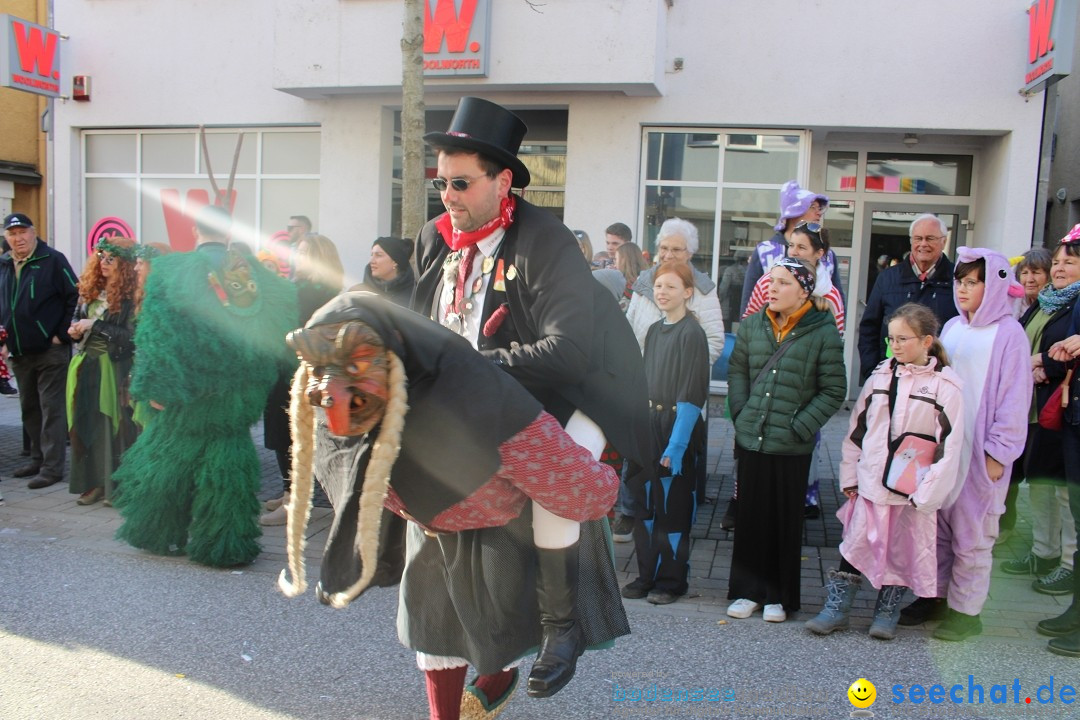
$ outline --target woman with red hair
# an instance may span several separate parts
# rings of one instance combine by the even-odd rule
[[[77,351],[69,366],[67,385],[67,409],[71,449],[71,469],[70,492],[79,494],[78,505],[90,505],[103,499],[108,503],[113,493],[112,476],[124,451],[136,437],[127,395],[127,384],[133,356],[135,297],[138,284],[135,268],[135,242],[126,238],[108,238],[101,241],[89,259],[79,281],[80,302],[68,332],[77,343]]]

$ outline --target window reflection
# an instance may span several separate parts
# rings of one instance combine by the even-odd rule
[[[826,190],[832,192],[841,192],[856,191],[857,185],[858,151],[829,151],[827,158]]]
[[[913,154],[893,153],[867,153],[866,192],[873,192],[930,195],[965,196],[970,195],[972,164],[972,155]]]

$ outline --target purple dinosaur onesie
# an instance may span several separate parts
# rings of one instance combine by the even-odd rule
[[[991,554],[1009,483],[1011,466],[1024,450],[1032,391],[1029,341],[1022,326],[1012,316],[1013,277],[1007,258],[999,253],[981,248],[960,247],[957,251],[957,263],[986,260],[984,294],[981,304],[971,317],[964,311],[946,323],[940,337],[954,368],[964,381],[964,445],[958,483],[938,515],[938,594],[947,589],[948,608],[967,615],[979,615],[988,594],[992,559]],[[1005,466],[1000,479],[991,481],[986,468],[986,455]]]

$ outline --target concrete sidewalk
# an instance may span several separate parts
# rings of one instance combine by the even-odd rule
[[[108,553],[143,554],[113,539],[121,520],[115,509],[99,505],[79,507],[65,482],[36,492],[26,489],[26,481],[12,479],[11,472],[26,460],[18,455],[21,448],[21,429],[18,400],[0,397],[0,489],[6,502],[0,507],[0,534],[17,534]],[[724,620],[733,535],[718,525],[732,490],[732,429],[715,402],[710,423],[708,496],[712,501],[700,507],[694,528],[689,595],[670,606],[652,606],[643,600],[626,602],[640,611],[685,617],[706,614]],[[1036,593],[1030,588],[1032,578],[1004,575],[997,569],[1001,560],[1024,557],[1030,544],[1026,484],[1021,491],[1020,519],[1012,540],[997,549],[989,601],[982,615],[985,631],[981,642],[1011,642],[1044,652],[1046,640],[1034,632],[1038,620],[1060,614],[1071,602],[1071,595],[1053,597]],[[841,441],[850,416],[843,410],[824,429],[818,470],[821,483],[823,511],[820,518],[808,521],[804,530],[802,609],[793,619],[801,622],[816,613],[824,601],[824,574],[839,563],[840,524],[834,516],[841,497],[835,482]],[[262,555],[246,570],[275,575],[285,566],[284,526],[265,528]],[[312,513],[306,552],[310,563],[309,576],[315,573],[331,518],[327,507],[315,507]],[[254,427],[253,436],[260,451],[263,473],[261,499],[280,495],[281,486],[273,453],[261,448],[261,426]],[[636,575],[632,543],[615,544],[616,562],[622,584]],[[864,631],[872,614],[875,593],[864,589],[854,605],[854,627]],[[931,627],[924,626],[900,631],[929,637]]]

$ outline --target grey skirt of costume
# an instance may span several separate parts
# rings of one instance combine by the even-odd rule
[[[481,674],[495,673],[520,658],[535,653],[542,633],[535,592],[536,555],[531,526],[531,506],[527,504],[525,512],[506,526],[428,536],[413,523],[409,523],[406,545],[406,562],[399,593],[398,634],[404,646],[429,654],[464,658]],[[578,611],[588,647],[604,645],[630,632],[615,576],[606,519],[582,523],[579,550]]]

